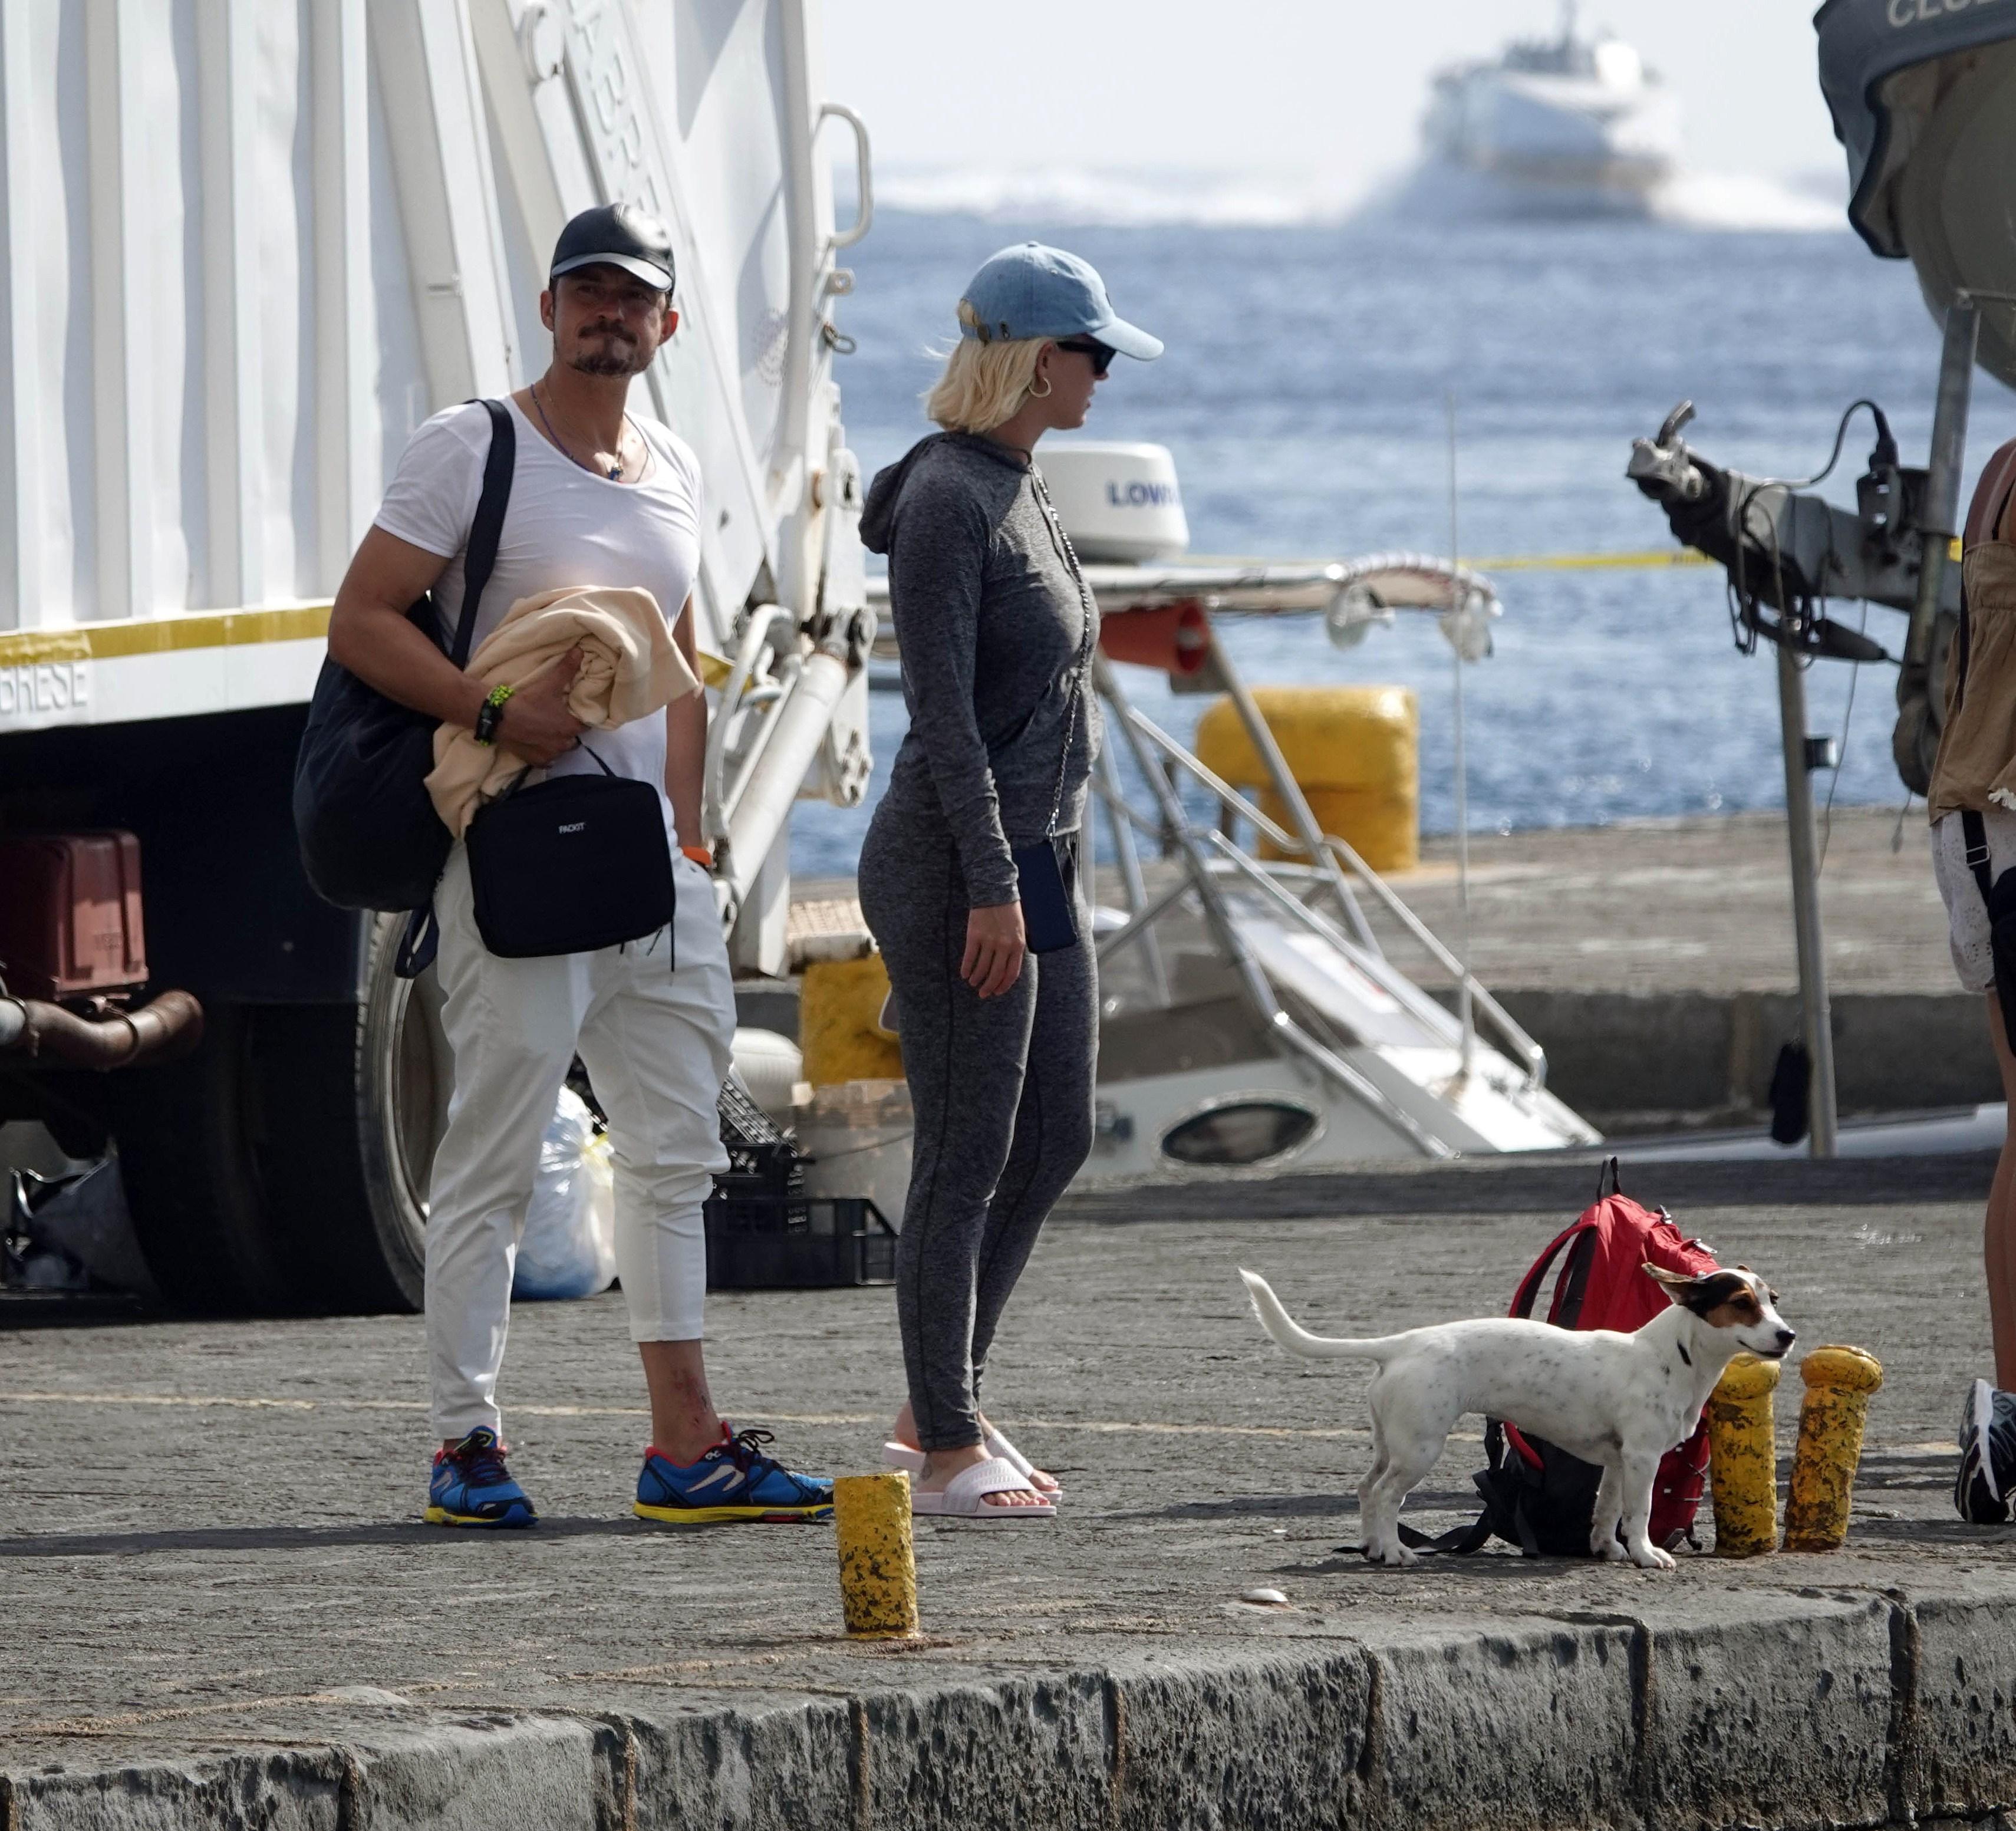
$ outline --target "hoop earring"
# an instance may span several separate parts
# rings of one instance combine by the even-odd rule
[[[1031,398],[1038,399],[1049,398],[1053,390],[1046,377],[1036,377],[1043,383],[1039,392],[1033,380],[1029,386],[1028,391]]]

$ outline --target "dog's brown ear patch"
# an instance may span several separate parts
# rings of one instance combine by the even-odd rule
[[[1705,1278],[1695,1278],[1693,1289],[1679,1299],[1700,1317],[1727,1304],[1752,1312],[1741,1321],[1756,1321],[1758,1299],[1748,1280],[1736,1272],[1710,1272]]]
[[[1697,1281],[1691,1275],[1672,1271],[1650,1261],[1643,1261],[1641,1267],[1645,1273],[1668,1289],[1677,1292],[1692,1285]]]

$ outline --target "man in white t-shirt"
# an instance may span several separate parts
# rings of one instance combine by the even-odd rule
[[[517,690],[485,692],[406,619],[406,608],[431,589],[452,617],[460,613],[465,555],[491,434],[486,408],[471,402],[437,414],[415,432],[337,597],[328,633],[331,657],[389,697],[560,773],[598,766],[657,786],[679,860],[671,955],[648,942],[558,957],[502,959],[484,949],[473,922],[466,852],[457,842],[436,893],[443,1021],[455,1062],[448,1123],[433,1165],[425,1294],[436,1452],[426,1517],[443,1525],[520,1526],[536,1523],[534,1506],[507,1470],[494,1392],[504,1348],[514,1259],[547,1123],[577,1051],[608,1119],[614,1167],[617,1267],[646,1378],[653,1430],[634,1505],[639,1516],[682,1523],[830,1517],[830,1482],[790,1472],[761,1451],[768,1433],[732,1432],[714,1410],[700,1340],[707,1264],[702,1206],[725,1159],[716,1112],[735,1022],[732,989],[700,816],[707,710],[700,696],[594,737],[592,759],[565,702],[580,651]],[[545,374],[510,398],[517,448],[508,509],[473,631],[472,652],[518,599],[571,585],[642,587],[653,593],[688,664],[697,669],[690,593],[700,559],[703,489],[694,456],[668,428],[625,410],[629,386],[676,326],[672,250],[664,225],[630,206],[586,211],[562,231],[540,307],[554,348]]]

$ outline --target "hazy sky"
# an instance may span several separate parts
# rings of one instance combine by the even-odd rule
[[[1553,29],[1556,0],[1026,0],[1010,7],[953,4],[950,0],[825,0],[828,93],[862,111],[872,127],[877,160],[891,166],[1175,168],[1289,174],[1316,186],[1348,189],[1410,157],[1430,72],[1453,57],[1493,53],[1508,36]],[[1585,0],[1585,24],[1613,27],[1667,77],[1684,102],[1690,163],[1708,170],[1784,177],[1840,170],[1840,156],[1816,84],[1811,0]]]

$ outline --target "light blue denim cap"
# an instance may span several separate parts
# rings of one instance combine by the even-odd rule
[[[1099,273],[1087,262],[1068,252],[1031,241],[999,251],[981,265],[963,294],[980,326],[962,324],[962,336],[988,341],[1079,337],[1095,339],[1125,355],[1150,361],[1163,353],[1162,341],[1116,315]]]

